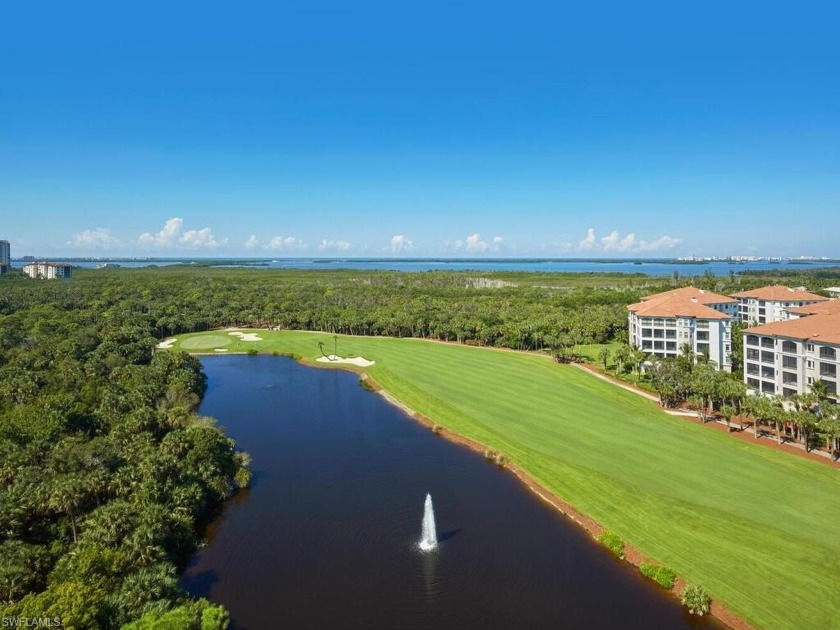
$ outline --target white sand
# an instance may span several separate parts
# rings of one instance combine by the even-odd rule
[[[242,341],[250,342],[255,341],[262,341],[263,339],[254,333],[244,333],[240,331],[232,331],[227,334],[234,336],[238,338]]]
[[[174,344],[177,340],[176,338],[171,338],[173,339],[168,339],[157,344],[155,348],[162,349],[167,349],[172,348]]]
[[[327,356],[322,356],[317,359],[318,362],[327,363],[337,363],[350,364],[362,367],[369,367],[374,365],[376,361],[369,361],[362,357],[345,358],[334,355],[329,355]]]
[[[228,350],[226,349],[214,349],[214,352],[228,352]]]

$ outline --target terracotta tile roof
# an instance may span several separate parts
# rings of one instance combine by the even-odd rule
[[[771,336],[810,341],[816,343],[840,345],[840,314],[819,314],[791,320],[776,322],[752,328],[745,329],[743,333]]]
[[[762,300],[775,301],[825,301],[829,299],[809,292],[795,289],[781,285],[772,285],[752,290],[731,294],[735,298],[754,298]]]
[[[650,317],[691,317],[703,319],[718,320],[732,319],[732,317],[707,306],[705,304],[718,304],[735,303],[734,299],[692,287],[686,287],[644,297],[640,303],[630,305],[626,308],[639,316]]]
[[[833,314],[840,315],[840,299],[834,299],[800,307],[795,307],[786,309],[788,313],[797,314],[801,316],[823,314]]]
[[[677,297],[686,300],[693,298],[697,299],[698,303],[705,304],[721,304],[734,303],[738,301],[730,297],[693,287],[684,287],[646,296],[641,298],[642,302],[658,299],[660,300],[672,297]]]

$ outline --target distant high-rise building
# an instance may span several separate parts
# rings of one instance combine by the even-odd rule
[[[0,240],[0,266],[5,267],[10,267],[10,245],[9,241],[5,240]]]

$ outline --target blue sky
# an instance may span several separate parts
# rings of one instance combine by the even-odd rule
[[[143,3],[129,10],[111,4],[33,2],[0,8],[0,237],[12,241],[13,255],[334,256],[659,256],[737,254],[840,256],[840,60],[835,33],[840,11],[828,3],[775,7],[767,3],[577,3],[392,1],[277,3]]]

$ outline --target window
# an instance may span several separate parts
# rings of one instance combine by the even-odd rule
[[[836,359],[837,354],[835,349],[830,347],[821,347],[819,355],[821,359],[828,359],[832,360]]]
[[[697,353],[701,353],[708,352],[709,350],[709,344],[707,343],[698,343],[696,349]]]
[[[654,329],[653,332],[653,337],[657,339],[665,338],[664,337],[664,331],[660,329]]]
[[[746,340],[747,345],[752,345],[756,346],[759,345],[759,337],[755,335],[747,335]]]
[[[747,362],[746,367],[746,371],[748,375],[758,376],[760,372],[760,367],[756,364]]]
[[[796,353],[797,349],[797,344],[792,341],[786,340],[782,342],[782,351],[789,353]]]
[[[771,379],[775,379],[775,369],[767,366],[762,366],[761,370],[761,374],[762,378]]]
[[[758,361],[760,357],[760,352],[756,349],[748,348],[746,351],[746,358],[749,360]]]
[[[774,394],[775,392],[775,386],[773,383],[767,382],[766,381],[761,383],[761,390],[763,393]]]
[[[782,364],[783,368],[796,369],[797,367],[797,358],[790,356],[783,356],[782,360]]]
[[[676,342],[675,342],[670,341],[666,342],[666,350],[672,351],[676,351],[677,350],[677,346]]]
[[[654,349],[659,350],[660,350],[664,349],[664,345],[663,341],[656,340],[658,341],[654,341]]]
[[[758,380],[754,378],[748,378],[747,380],[747,384],[751,387],[755,389],[759,389],[760,385]]]
[[[783,377],[782,382],[785,384],[798,384],[798,379],[797,374],[792,372],[783,372]]]
[[[668,339],[676,339],[676,330],[666,330],[665,333],[665,337]]]
[[[837,374],[837,365],[830,363],[820,363],[820,376],[823,377],[836,378]]]
[[[761,351],[761,361],[765,363],[775,363],[775,356],[773,352]]]
[[[813,353],[814,351],[814,344],[809,343],[808,345],[807,343],[807,351]]]
[[[811,360],[807,360],[806,366],[808,367],[806,368],[813,369],[814,367],[814,362]]]
[[[708,341],[709,339],[709,332],[707,331],[699,331],[698,329],[697,336],[697,340],[700,341]]]
[[[773,338],[766,337],[762,337],[761,340],[761,346],[765,348],[774,348],[775,344]]]
[[[789,397],[797,395],[798,392],[794,389],[788,388],[783,388],[782,393],[783,397]]]
[[[826,393],[832,397],[836,397],[837,393],[837,384],[831,381],[826,381],[825,384]]]
[[[643,328],[642,331],[642,336],[645,337],[651,337],[652,335],[652,329],[650,328]]]
[[[650,349],[652,348],[652,344],[651,340],[647,339],[643,339],[642,342],[642,349]]]

